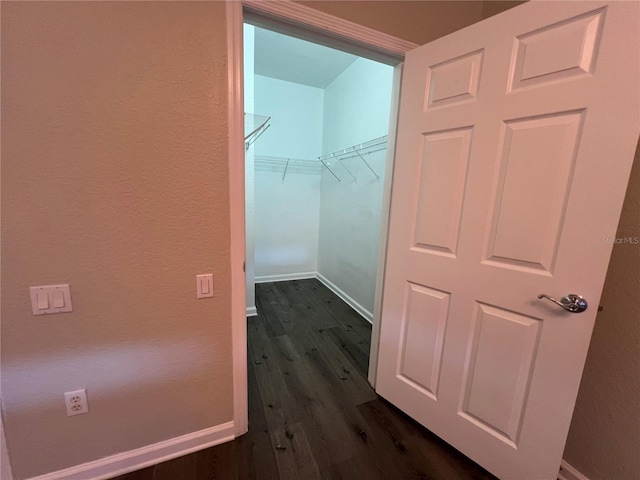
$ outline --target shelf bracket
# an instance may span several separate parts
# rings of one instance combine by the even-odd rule
[[[338,182],[341,182],[340,178],[336,175],[332,169],[328,166],[324,160],[320,159],[321,164],[333,175]]]
[[[345,166],[343,161],[338,157],[337,156],[338,161],[343,168],[347,171],[352,178],[353,178],[354,182],[357,182],[357,179],[353,173]]]
[[[249,150],[250,146],[257,141],[257,140],[270,126],[270,124],[267,124],[262,127],[261,127],[250,135],[245,143],[245,150]]]
[[[359,152],[354,146],[353,149],[356,154],[364,163],[374,175],[378,181],[380,178],[373,169],[370,165]]]
[[[282,179],[282,183],[284,183],[284,182],[286,175],[290,160],[291,159],[287,158],[285,167],[283,173]]]

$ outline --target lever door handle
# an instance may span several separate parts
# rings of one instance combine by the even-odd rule
[[[562,297],[559,301],[552,297],[545,294],[539,294],[538,297],[540,299],[545,298],[555,303],[566,310],[573,313],[580,313],[584,311],[588,308],[588,304],[586,300],[581,296],[574,294],[569,294]]]

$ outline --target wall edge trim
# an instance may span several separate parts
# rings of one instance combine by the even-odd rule
[[[389,235],[389,225],[391,202],[391,194],[397,135],[397,128],[399,113],[400,90],[404,62],[394,66],[390,111],[396,113],[390,115],[388,139],[381,212],[382,212],[379,234],[379,240],[376,280],[372,324],[372,332],[370,344],[368,379],[371,386],[375,389],[377,381],[378,358],[380,343],[384,286],[386,270]]]
[[[163,441],[143,447],[96,460],[72,467],[31,478],[28,480],[103,480],[134,471],[226,442],[235,439],[234,431],[235,427],[233,421]]]
[[[558,475],[558,480],[591,480],[580,472],[574,467],[567,462],[564,458],[561,462],[560,469]]]
[[[350,296],[320,273],[317,273],[317,279],[344,301],[360,315],[371,324],[373,323],[373,314],[356,301]]]
[[[230,287],[232,340],[233,390],[233,409],[235,436],[240,436],[248,431],[248,403],[246,310],[245,249],[245,226],[244,115],[238,112],[244,112],[243,19],[242,5],[238,2],[225,2],[228,65],[227,69],[229,140],[228,148],[229,182],[230,242],[231,283]]]
[[[258,315],[257,308],[256,306],[251,306],[253,307],[247,307],[246,310],[246,316],[249,317],[256,316]]]
[[[242,4],[253,11],[273,17],[290,21],[304,25],[305,27],[332,34],[340,38],[365,45],[399,58],[403,58],[408,51],[415,49],[419,45],[353,22],[295,3],[290,0],[269,1],[259,0],[242,0]]]
[[[356,301],[350,296],[323,275],[318,272],[299,272],[301,273],[255,276],[255,283],[264,283],[312,279],[317,279],[330,290],[339,297],[361,316],[371,324],[373,320],[373,314]]]
[[[317,278],[317,272],[303,272],[299,273],[280,274],[272,275],[263,275],[255,277],[255,283],[265,283],[287,281],[301,280],[308,279]]]

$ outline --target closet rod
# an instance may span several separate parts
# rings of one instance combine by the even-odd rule
[[[340,157],[344,159],[356,157],[353,153],[367,154],[384,149],[388,140],[388,136],[379,137],[366,142],[355,145],[323,155],[319,159],[323,160],[334,159]],[[344,155],[351,155],[345,158]],[[381,148],[376,148],[377,147],[383,147]]]
[[[320,167],[324,166],[338,182],[342,181],[324,160],[315,160],[286,157],[282,157],[263,155],[255,155],[254,158],[256,162],[266,163],[270,163],[275,165],[284,166],[284,170],[282,180],[283,183],[290,164],[297,164],[308,167]]]
[[[359,144],[319,157],[319,159],[323,162],[330,159],[335,159],[353,179],[357,183],[357,178],[346,166],[343,161],[352,158],[359,158],[379,181],[380,177],[366,160],[364,156],[380,151],[385,150],[388,137],[386,136],[382,136],[366,142]]]
[[[253,156],[256,161],[272,163],[277,163],[284,164],[288,162],[293,163],[299,164],[311,167],[321,167],[319,160],[297,158],[291,157],[283,157],[268,155],[257,154]]]
[[[368,150],[365,152],[360,152],[362,151],[356,152],[358,153],[352,151],[352,154],[347,156],[333,157],[334,159],[341,160],[347,160],[352,158],[356,158],[360,155],[357,154],[363,155],[367,155],[381,151],[386,150],[387,146],[380,148],[372,150]]]

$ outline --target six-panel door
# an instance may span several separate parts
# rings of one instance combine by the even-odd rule
[[[638,4],[579,2],[531,2],[419,48],[407,56],[403,73],[382,316],[377,391],[461,451],[502,478],[556,478],[611,250],[601,239],[614,236],[640,126],[638,119]],[[583,294],[591,303],[591,309],[574,315],[536,297],[540,292],[559,297],[568,293]]]

